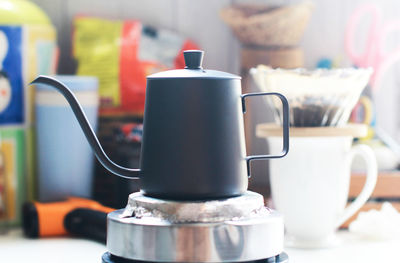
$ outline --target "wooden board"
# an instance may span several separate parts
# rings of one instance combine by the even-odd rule
[[[391,198],[389,199],[398,198],[400,201],[400,171],[393,171],[389,172],[380,172],[378,176],[378,180],[373,193],[371,197],[374,198]],[[349,195],[349,197],[356,197],[361,191],[365,183],[366,178],[364,173],[353,173],[351,177]]]

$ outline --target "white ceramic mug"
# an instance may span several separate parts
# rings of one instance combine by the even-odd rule
[[[286,244],[295,247],[328,247],[336,244],[335,232],[339,226],[354,214],[368,200],[374,189],[377,178],[377,166],[375,157],[371,149],[365,145],[352,146],[352,136],[327,136],[325,137],[290,137],[290,149],[288,155],[284,158],[270,161],[270,179],[273,202],[277,210],[284,214],[286,231]],[[357,155],[361,156],[365,161],[367,176],[365,185],[361,193],[351,204],[346,207],[348,197],[352,159]],[[282,147],[281,137],[268,137],[271,153],[279,152]]]

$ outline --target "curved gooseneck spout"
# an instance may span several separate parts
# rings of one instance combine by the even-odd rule
[[[45,84],[55,88],[63,95],[71,107],[91,147],[100,163],[108,170],[114,174],[127,179],[133,179],[138,178],[140,173],[140,169],[134,169],[126,168],[116,164],[112,161],[108,157],[101,146],[95,133],[90,125],[84,112],[81,106],[76,98],[72,92],[62,83],[55,79],[51,77],[45,76],[39,76],[29,84]]]

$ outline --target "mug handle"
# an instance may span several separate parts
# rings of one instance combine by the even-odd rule
[[[289,105],[286,97],[279,93],[273,92],[269,93],[249,93],[241,95],[242,103],[242,110],[244,115],[246,112],[246,106],[245,101],[246,97],[259,96],[267,96],[269,95],[276,96],[280,99],[282,103],[283,115],[283,147],[282,152],[278,155],[252,155],[246,157],[248,176],[250,179],[251,175],[251,169],[250,162],[253,160],[265,159],[280,158],[284,157],[288,153],[289,149]]]
[[[349,205],[348,205],[340,216],[337,222],[336,227],[340,227],[344,222],[352,216],[366,203],[368,199],[372,194],[376,184],[378,175],[377,170],[377,164],[375,156],[372,150],[369,146],[365,145],[357,145],[353,146],[349,153],[348,158],[351,163],[357,155],[361,156],[364,160],[367,168],[366,179],[364,186],[361,192],[353,202]]]

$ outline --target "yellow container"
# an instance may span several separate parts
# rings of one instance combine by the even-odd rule
[[[12,25],[30,24],[34,24],[51,25],[50,21],[48,17],[41,9],[31,2],[26,0],[0,0],[0,24],[5,25],[5,24]]]

